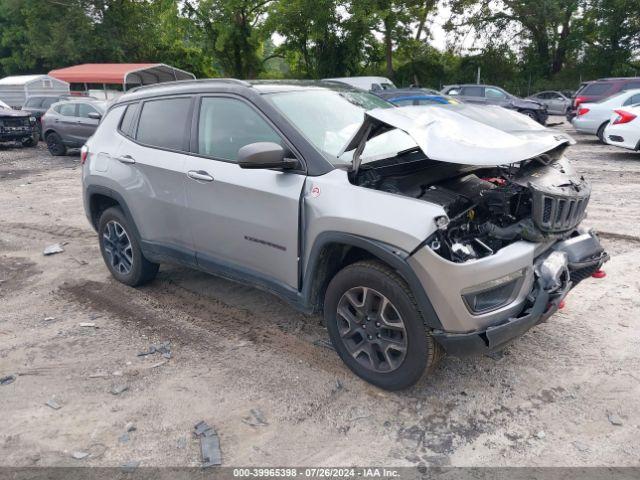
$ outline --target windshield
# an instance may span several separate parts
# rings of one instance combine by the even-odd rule
[[[355,133],[364,120],[364,112],[376,108],[394,108],[391,104],[374,95],[365,92],[320,89],[274,93],[267,95],[276,108],[317,148],[324,153],[333,164],[346,165],[351,163],[353,151],[347,152],[338,159],[338,154]],[[376,137],[368,142],[362,156],[363,160],[393,156],[400,151],[415,147],[415,143],[405,132],[393,130]]]

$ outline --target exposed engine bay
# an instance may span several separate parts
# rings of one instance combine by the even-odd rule
[[[567,238],[575,233],[575,228],[584,218],[592,187],[582,177],[577,175],[562,155],[566,144],[553,151],[535,158],[507,166],[495,167],[476,167],[429,160],[418,150],[405,152],[393,158],[364,164],[351,181],[357,185],[423,200],[442,206],[447,215],[436,219],[437,231],[424,243],[447,260],[461,262],[485,257],[518,240],[542,242]]]

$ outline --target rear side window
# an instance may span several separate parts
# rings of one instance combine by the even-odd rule
[[[174,150],[185,150],[187,126],[191,123],[190,109],[191,98],[185,97],[173,98],[147,101],[143,103],[138,126],[136,138],[139,142],[151,146]]]
[[[483,97],[484,95],[484,88],[482,87],[476,86],[473,86],[469,87],[464,87],[462,91],[463,96],[479,97]]]
[[[640,104],[640,94],[635,94],[625,101],[623,105],[625,106],[629,105],[633,105]]]
[[[135,134],[135,120],[137,113],[139,104],[137,103],[126,105],[126,110],[121,122],[119,129],[126,136],[133,138]]]
[[[53,104],[60,100],[62,100],[54,97],[47,97],[49,98],[45,98],[42,102],[42,108],[46,108],[48,109]]]
[[[281,138],[265,120],[250,106],[239,100],[218,97],[202,99],[199,118],[198,135],[198,153],[216,158],[232,161],[237,161],[237,154],[239,149],[246,145],[257,142],[274,142],[282,145]]]
[[[624,90],[636,89],[640,88],[640,80],[638,81],[631,81],[624,84],[623,87]]]
[[[26,104],[25,102],[25,107],[30,108],[39,108],[42,104],[43,98],[35,97],[27,100]]]
[[[55,109],[60,115],[67,116],[75,116],[76,114],[76,104],[72,103],[64,103],[55,107]]]
[[[611,89],[611,84],[605,83],[593,83],[588,85],[578,93],[585,95],[603,95]]]

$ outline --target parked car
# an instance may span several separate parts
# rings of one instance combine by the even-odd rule
[[[602,100],[622,91],[640,88],[640,77],[621,77],[619,78],[604,78],[589,82],[583,82],[572,98],[572,106],[570,110],[567,114],[567,120],[571,122],[576,115],[581,104],[589,102],[590,103],[596,102]]]
[[[365,76],[356,76],[354,77],[340,77],[323,79],[323,81],[336,82],[361,90],[374,92],[392,89],[396,89],[396,87],[391,80],[385,77]]]
[[[640,105],[630,106],[615,109],[609,123],[605,129],[603,137],[608,144],[636,151],[640,151],[640,119],[637,118],[640,116]]]
[[[49,109],[41,118],[42,130],[49,151],[53,156],[65,155],[68,148],[80,148],[95,131],[107,107],[107,102],[82,98],[55,103]]]
[[[434,90],[418,88],[411,88],[407,89],[394,89],[371,92],[397,106],[416,105],[451,104],[456,104],[460,103],[456,99],[440,93]]]
[[[571,98],[559,91],[543,91],[527,97],[527,99],[535,101],[545,105],[549,114],[565,115],[571,106]]]
[[[41,95],[28,97],[26,101],[21,108],[22,110],[30,113],[36,119],[39,136],[42,139],[41,120],[42,115],[55,103],[69,99],[74,97],[70,95]]]
[[[573,117],[572,124],[578,132],[597,135],[598,139],[604,143],[604,131],[615,108],[640,104],[640,89],[635,89],[622,92],[615,95],[596,102],[582,103],[577,112],[577,116]]]
[[[25,147],[33,147],[37,145],[38,139],[38,134],[36,124],[36,119],[27,112],[23,112],[18,110],[14,110],[4,102],[0,101],[0,142],[19,142]]]
[[[548,116],[546,106],[539,102],[531,100],[522,99],[511,94],[499,87],[489,85],[467,84],[462,85],[450,85],[443,88],[442,93],[456,98],[460,98],[466,102],[487,105],[496,105],[517,111],[528,116],[543,125],[547,122]]]
[[[356,374],[379,387],[392,390],[410,386],[439,358],[441,350],[456,355],[495,351],[554,313],[570,289],[600,269],[607,256],[594,233],[580,228],[592,188],[562,156],[572,139],[560,132],[548,130],[520,114],[496,106],[452,105],[441,107],[412,106],[397,108],[369,93],[326,83],[249,82],[218,79],[141,87],[117,99],[82,150],[84,204],[88,220],[96,230],[104,263],[116,280],[134,287],[154,279],[160,262],[179,263],[274,292],[305,313],[321,312],[338,355]]]

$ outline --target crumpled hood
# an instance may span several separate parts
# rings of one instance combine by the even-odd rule
[[[566,134],[546,128],[524,115],[498,106],[478,106],[467,104],[440,106],[413,106],[376,109],[365,112],[365,118],[361,126],[343,149],[341,153],[356,149],[353,158],[353,166],[356,171],[359,166],[361,150],[369,139],[393,129],[399,129],[411,136],[418,146],[429,159],[452,163],[481,166],[495,166],[512,164],[536,157],[563,144],[575,144],[574,140]]]
[[[0,108],[0,118],[5,117],[27,117],[31,116],[28,112],[10,109]]]

